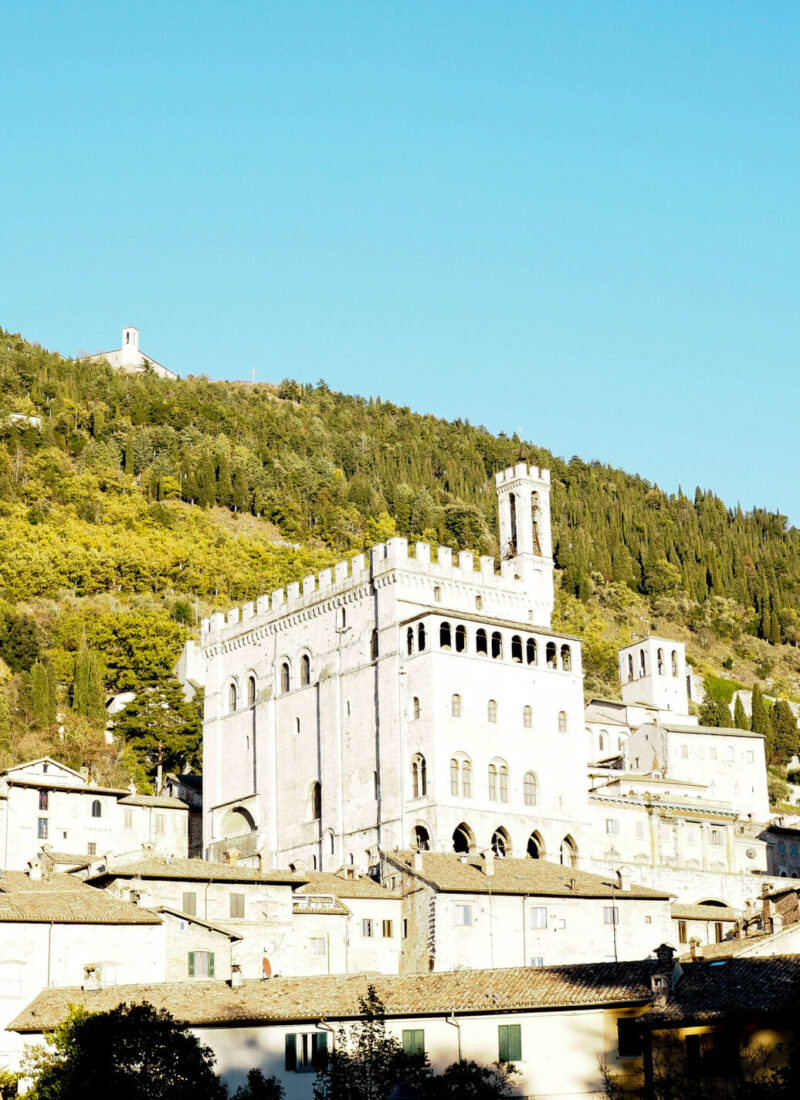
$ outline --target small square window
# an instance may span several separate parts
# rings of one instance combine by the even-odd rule
[[[47,839],[48,835],[48,819],[40,817],[37,824],[37,837],[40,839]]]
[[[48,811],[49,792],[46,790],[39,790],[39,811]]]
[[[192,916],[196,915],[197,907],[197,897],[195,892],[184,892],[182,898],[182,904],[183,912]]]
[[[370,919],[362,919],[362,937],[367,938],[373,937],[373,921]]]
[[[533,967],[543,967],[543,957],[534,956],[530,958],[529,966]]]
[[[89,842],[87,848],[87,854],[91,856],[95,856],[97,852],[96,842]]]
[[[547,911],[546,907],[541,906],[531,907],[530,914],[530,927],[534,929],[539,928],[547,928]]]
[[[618,907],[614,906],[609,907],[604,907],[603,912],[603,918],[604,924],[613,924],[615,925],[619,923],[619,912]]]
[[[469,905],[457,905],[455,910],[456,924],[462,926],[470,926],[472,923],[472,907]]]
[[[384,938],[392,938],[394,933],[393,932],[393,920],[382,920],[382,934]]]
[[[233,919],[243,919],[245,914],[245,895],[240,893],[232,893],[229,900],[230,906],[230,917]]]
[[[313,937],[310,941],[311,954],[315,956],[326,956],[326,941],[324,937]]]

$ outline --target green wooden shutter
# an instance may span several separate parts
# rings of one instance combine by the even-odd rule
[[[188,952],[188,973],[190,977],[194,976],[195,972],[195,952]]]
[[[312,1065],[318,1069],[324,1069],[327,1064],[328,1054],[328,1044],[329,1034],[324,1031],[312,1034]]]
[[[416,1055],[424,1055],[425,1051],[424,1044],[424,1029],[418,1029],[413,1032],[414,1038],[414,1046],[413,1053]]]
[[[508,1037],[509,1025],[498,1025],[498,1059],[501,1063],[509,1061],[508,1046]]]
[[[402,1030],[402,1046],[404,1055],[409,1056],[413,1054],[413,1030]]]
[[[215,960],[215,956],[213,952],[208,953],[208,977],[214,977],[215,971],[214,964]]]
[[[286,1070],[293,1071],[297,1069],[297,1035],[294,1033],[287,1033],[285,1037],[285,1066]]]
[[[514,1062],[521,1060],[522,1056],[521,1047],[521,1026],[518,1024],[514,1025],[508,1025],[508,1060]]]

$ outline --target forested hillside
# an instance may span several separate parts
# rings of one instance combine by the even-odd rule
[[[157,681],[162,671],[133,670],[101,652],[106,637],[129,615],[145,616],[170,636],[157,668],[172,660],[194,619],[195,598],[203,611],[257,595],[395,533],[458,547],[497,553],[493,472],[522,458],[552,470],[555,555],[561,581],[560,620],[596,639],[587,648],[589,679],[613,691],[612,645],[651,620],[697,640],[713,662],[738,660],[745,683],[776,669],[784,694],[796,690],[794,649],[800,639],[800,534],[780,515],[728,507],[708,490],[669,495],[641,478],[601,464],[557,458],[535,445],[459,421],[451,423],[371,398],[352,397],[287,380],[275,386],[123,375],[102,364],[69,362],[0,329],[0,611],[7,623],[27,616],[37,640],[22,663],[0,650],[17,678],[45,658],[52,663],[61,699],[69,702],[81,640],[97,651],[106,692]],[[0,702],[0,751],[5,729],[23,724],[26,737],[43,726],[16,680]]]

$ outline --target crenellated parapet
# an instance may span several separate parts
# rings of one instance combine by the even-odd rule
[[[551,478],[550,470],[533,466],[529,466],[524,462],[495,473],[495,481],[498,488],[504,484],[522,478],[530,479],[549,485]]]

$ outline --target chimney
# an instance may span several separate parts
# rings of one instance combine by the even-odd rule
[[[769,896],[770,887],[768,883],[764,883],[762,887],[762,927],[765,933],[771,933],[773,930],[773,922],[771,914],[771,900]]]
[[[422,873],[423,869],[423,857],[421,852],[416,848],[413,853],[412,862],[412,868],[415,873]]]
[[[484,864],[483,869],[486,876],[490,877],[494,876],[495,870],[495,852],[491,849],[486,849],[482,854]]]
[[[92,964],[84,967],[83,979],[81,988],[85,991],[95,991],[100,989],[100,975],[98,966]]]
[[[240,853],[239,849],[233,847],[226,852],[226,862],[233,866],[237,866],[239,861]]]
[[[681,976],[682,970],[680,964],[675,958],[675,950],[672,946],[662,943],[656,950],[657,965],[655,971],[651,976],[651,988],[653,995],[653,1005],[658,1006],[664,1006],[670,998],[676,983]]]
[[[151,857],[154,852],[154,845],[151,843],[142,843],[142,852],[145,857]]]
[[[630,870],[626,867],[622,867],[617,870],[617,884],[619,889],[623,891],[630,891],[631,885],[631,881]]]
[[[27,862],[27,874],[31,882],[40,882],[42,878],[42,868],[41,861],[35,858]]]
[[[233,964],[231,968],[231,974],[230,985],[231,989],[239,989],[242,984],[242,980],[241,965]]]
[[[704,961],[703,960],[702,952],[698,950],[700,947],[700,940],[693,936],[690,941],[690,949],[692,962],[696,963]]]

